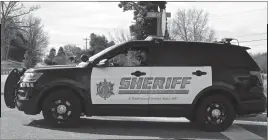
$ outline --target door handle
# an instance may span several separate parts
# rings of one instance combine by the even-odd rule
[[[208,73],[198,70],[194,72],[191,74],[198,76],[206,75]]]
[[[144,75],[146,75],[146,73],[144,72],[137,71],[132,73],[131,74],[131,75],[135,75],[137,77]]]

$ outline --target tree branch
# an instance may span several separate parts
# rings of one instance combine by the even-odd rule
[[[2,17],[3,19],[5,14],[4,7],[4,3],[5,2],[1,1],[1,11]],[[1,19],[1,21],[2,21],[2,20]]]
[[[177,37],[185,41],[195,41],[199,42],[201,41],[205,41],[210,38],[213,38],[214,36],[209,27],[208,26],[208,13],[204,13],[204,12],[201,8],[201,10],[193,8],[186,11],[185,9],[178,9],[174,19],[172,19],[173,21],[173,26],[174,26],[171,30],[170,28],[173,37]]]
[[[26,30],[21,28],[15,27],[11,27],[9,28],[14,29],[20,30],[26,32],[28,31]]]
[[[28,11],[17,15],[11,16],[8,18],[14,18],[25,15],[30,13],[32,11]]]
[[[16,4],[18,2],[9,2],[7,8],[6,9],[6,13],[5,17],[9,17],[7,16],[10,14],[11,10]],[[7,18],[7,19],[8,19],[9,18]]]
[[[12,8],[11,11],[12,12],[21,10],[23,8],[23,4],[21,4],[20,7],[16,8]]]

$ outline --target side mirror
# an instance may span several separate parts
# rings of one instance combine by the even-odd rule
[[[82,62],[87,62],[89,59],[87,55],[83,54],[80,58]]]
[[[107,59],[104,59],[100,61],[97,65],[98,66],[103,67],[104,66],[108,66],[108,62]]]
[[[74,61],[74,57],[72,56],[70,57],[69,58],[69,59],[71,62]]]

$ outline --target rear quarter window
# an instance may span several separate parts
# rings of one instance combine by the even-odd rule
[[[220,54],[219,52],[218,55],[218,56],[225,65],[229,67],[238,68],[245,68],[251,70],[255,70],[259,71],[260,69],[256,62],[253,59],[248,53],[245,49],[241,48],[231,48],[229,49],[222,49]]]

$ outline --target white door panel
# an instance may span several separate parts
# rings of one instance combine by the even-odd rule
[[[199,92],[203,90],[203,89],[212,85],[212,72],[211,67],[151,67],[152,71],[152,77],[154,77],[154,87],[151,92],[149,100],[149,104],[191,104],[194,99]],[[196,71],[199,70],[203,72],[206,72],[206,75],[198,76],[191,74]]]
[[[133,81],[137,81],[140,79],[139,78],[130,74],[136,71],[144,72],[147,74],[139,77],[141,78],[148,77],[152,74],[149,67],[104,67],[102,68],[94,67],[92,71],[91,80],[91,95],[92,103],[95,104],[148,104],[148,100],[149,96],[147,93],[142,93],[142,94],[137,92],[139,88],[143,88],[142,85],[137,84],[140,83],[142,82],[138,82],[134,85]],[[107,87],[105,88],[102,87]]]

